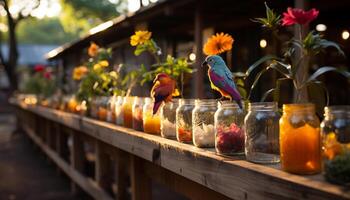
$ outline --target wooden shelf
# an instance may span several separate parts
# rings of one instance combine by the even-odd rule
[[[73,114],[39,106],[29,106],[24,104],[12,103],[17,105],[18,107],[55,122],[59,123],[88,135],[112,146],[151,162],[160,167],[168,170],[199,184],[204,186],[233,199],[315,199],[319,200],[328,199],[350,199],[350,190],[347,188],[331,184],[325,181],[322,175],[302,176],[287,173],[281,170],[279,165],[260,165],[248,162],[241,157],[225,157],[216,154],[214,149],[202,149],[186,144],[171,140],[122,127],[109,123]]]

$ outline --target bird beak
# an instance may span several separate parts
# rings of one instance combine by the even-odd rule
[[[208,64],[207,61],[205,61],[202,63],[202,67],[208,66],[206,65]]]

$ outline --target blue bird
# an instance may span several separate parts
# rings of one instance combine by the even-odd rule
[[[231,72],[226,65],[224,61],[220,56],[216,55],[211,55],[213,56],[208,56],[203,63],[203,66],[208,65],[209,67],[208,72],[208,76],[211,83],[211,88],[219,92],[222,96],[222,98],[227,98],[231,100],[235,100],[241,109],[242,109],[242,103],[240,94],[238,91],[234,81],[232,77],[232,73]]]

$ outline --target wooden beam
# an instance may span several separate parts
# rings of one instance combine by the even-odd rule
[[[61,170],[65,173],[73,180],[86,192],[96,199],[107,200],[113,200],[107,193],[97,186],[96,182],[95,182],[89,178],[86,178],[80,173],[71,166],[64,160],[58,156],[56,152],[55,152],[46,145],[35,133],[33,129],[26,125],[23,125],[24,129],[28,136],[33,140],[35,144],[39,146],[43,152],[53,160],[55,164],[59,166]]]
[[[194,28],[194,34],[195,48],[196,60],[195,65],[194,65],[197,70],[197,72],[193,75],[195,76],[194,81],[194,89],[193,93],[195,98],[203,98],[204,94],[204,89],[203,85],[204,79],[204,73],[202,68],[201,65],[204,59],[203,60],[204,57],[202,52],[203,46],[203,33],[202,35],[203,29],[203,20],[202,7],[200,1],[197,0],[196,3],[195,9]]]
[[[152,186],[151,179],[146,175],[143,167],[143,163],[142,159],[136,156],[131,156],[131,178],[132,196],[132,200],[150,200],[152,197]]]

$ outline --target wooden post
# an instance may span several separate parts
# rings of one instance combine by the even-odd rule
[[[116,181],[117,187],[117,199],[120,200],[127,199],[128,193],[127,191],[128,187],[128,178],[129,170],[128,172],[129,162],[129,158],[128,153],[125,152],[121,150],[118,150],[117,153],[116,159],[117,163],[116,170],[117,171],[115,180],[118,180]]]
[[[70,134],[72,139],[71,154],[70,156],[71,160],[71,167],[80,172],[82,172],[84,167],[84,157],[85,157],[84,153],[84,149],[83,142],[79,136],[80,135],[72,130],[71,129],[71,134]],[[71,185],[72,192],[76,194],[80,192],[79,189],[78,185],[73,182],[72,180]]]
[[[149,177],[146,176],[146,173],[144,173],[143,163],[142,159],[132,154],[131,159],[131,178],[132,196],[132,200],[150,200],[152,197],[152,183]]]
[[[103,149],[104,143],[100,142],[101,141],[96,140],[95,151],[96,156],[95,171],[95,178],[98,185],[105,190],[110,193],[112,193],[112,189],[111,187],[113,180],[112,172],[113,174],[111,160],[109,155],[103,151]]]
[[[194,24],[195,30],[194,30],[195,50],[196,58],[195,67],[197,70],[196,74],[195,72],[194,84],[194,90],[195,88],[194,94],[196,98],[203,98],[204,94],[203,88],[203,81],[204,73],[202,67],[201,68],[204,56],[202,52],[203,46],[203,37],[202,33],[203,29],[203,18],[202,13],[201,2],[200,1],[196,1],[195,17]]]

